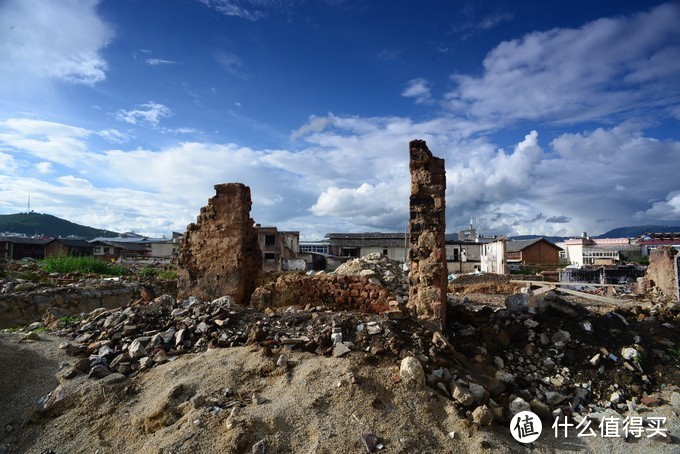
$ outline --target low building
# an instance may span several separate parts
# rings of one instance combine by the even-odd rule
[[[56,238],[46,243],[44,247],[44,253],[45,257],[70,256],[93,256],[94,246],[86,240],[82,239],[68,238]]]
[[[505,258],[510,269],[515,269],[522,265],[559,265],[560,261],[560,251],[563,249],[544,238],[536,238],[528,240],[511,240],[507,241]]]
[[[361,257],[373,253],[379,253],[393,260],[405,262],[408,251],[408,246],[407,235],[404,233],[330,233],[326,235],[329,246],[329,254],[341,257]]]
[[[50,239],[38,238],[31,238],[23,236],[0,236],[0,258],[8,260],[35,259],[43,259],[45,256],[44,246]]]
[[[636,243],[640,248],[642,256],[649,256],[653,250],[661,246],[668,246],[680,250],[680,232],[668,233],[654,233],[650,232],[642,235],[636,240]]]
[[[256,224],[256,229],[258,237],[259,246],[263,256],[263,271],[303,271],[307,268],[305,261],[298,258],[299,244],[299,231],[280,231],[275,227],[263,227]]]
[[[593,265],[615,265],[624,262],[635,260],[640,258],[642,254],[640,245],[627,238],[590,238],[585,231],[581,237],[569,239],[557,244],[562,248],[561,257],[563,264],[578,266]]]

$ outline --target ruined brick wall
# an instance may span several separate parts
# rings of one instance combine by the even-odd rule
[[[445,245],[445,199],[446,181],[444,160],[433,156],[424,140],[412,140],[410,146],[411,195],[410,197],[409,249],[410,267],[409,280],[410,286],[408,307],[421,319],[437,319],[441,321],[442,326],[446,326],[446,307],[447,273]]]
[[[278,276],[275,281],[263,285],[257,288],[251,299],[251,305],[259,309],[263,309],[267,307],[303,306],[310,305],[314,306],[322,305],[331,310],[356,310],[369,313],[383,313],[389,309],[389,302],[396,299],[392,293],[380,285],[371,283],[368,277],[326,274],[311,276],[295,273],[286,273]]]
[[[39,320],[49,311],[60,316],[74,316],[84,313],[88,313],[98,308],[112,309],[122,307],[140,299],[144,299],[145,294],[158,295],[167,294],[174,295],[174,289],[171,283],[153,284],[141,284],[135,281],[122,281],[120,282],[105,282],[97,285],[79,284],[49,288],[37,288],[25,291],[21,290],[0,294],[0,329],[23,326]]]
[[[215,184],[216,196],[210,199],[207,206],[202,207],[196,223],[189,224],[181,245],[178,257],[178,298],[185,298],[192,295],[204,301],[210,301],[225,295],[232,296],[238,304],[248,304],[255,287],[255,283],[262,266],[262,255],[258,245],[258,240],[253,219],[250,218],[251,201],[250,188],[240,183]]]
[[[651,252],[650,257],[650,262],[644,279],[646,290],[650,290],[655,287],[666,297],[674,301],[679,299],[680,274],[678,261],[680,258],[680,252],[669,246],[660,246]]]

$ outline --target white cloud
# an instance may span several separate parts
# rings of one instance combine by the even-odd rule
[[[192,134],[197,132],[199,131],[194,128],[188,127],[181,127],[177,128],[158,128],[158,131],[162,133],[177,134]]]
[[[239,181],[250,186],[253,196],[253,217],[257,222],[302,231],[305,237],[319,237],[330,231],[402,231],[407,221],[410,175],[408,169],[408,141],[417,138],[426,140],[432,153],[447,160],[447,226],[454,232],[474,218],[486,233],[508,233],[573,234],[584,230],[596,233],[625,224],[629,218],[648,221],[675,219],[679,198],[676,171],[680,166],[680,141],[661,141],[645,136],[635,125],[623,124],[613,128],[561,135],[542,147],[534,130],[505,151],[485,137],[468,137],[459,132],[454,118],[440,118],[424,122],[398,117],[351,117],[331,115],[313,118],[299,129],[300,135],[295,149],[253,149],[237,145],[189,142],[157,149],[91,149],[86,139],[93,133],[81,128],[36,120],[7,120],[0,123],[0,167],[7,161],[16,168],[12,171],[0,171],[0,199],[22,211],[29,191],[35,204],[68,219],[108,229],[165,232],[184,229],[214,194],[214,184]],[[69,140],[79,144],[69,161],[59,154]],[[30,177],[35,168],[52,171],[41,175],[41,182]],[[70,171],[50,163],[72,164]],[[38,159],[30,166],[11,164]],[[621,188],[626,188],[626,197],[621,197]]]
[[[129,134],[119,131],[115,129],[104,129],[106,130],[101,130],[97,132],[97,136],[98,135],[107,141],[111,143],[118,144],[123,144],[128,142],[132,139]]]
[[[418,78],[409,81],[407,86],[401,94],[404,98],[405,97],[415,98],[415,102],[418,104],[426,104],[432,102],[430,89],[428,81],[422,78]]]
[[[570,123],[601,118],[605,116],[656,106],[668,106],[676,103],[680,94],[680,85],[676,82],[680,74],[680,26],[680,3],[669,3],[633,16],[596,20],[577,29],[554,29],[547,31],[530,33],[519,39],[503,42],[490,52],[484,60],[484,73],[479,77],[458,74],[451,78],[458,86],[446,96],[452,111],[470,114],[478,118],[493,119],[502,124],[518,119],[545,120]]]
[[[98,0],[64,0],[57,2],[49,0],[8,0],[0,3],[0,74],[8,80],[20,80],[26,77],[48,77],[78,84],[92,85],[106,78],[107,63],[101,53],[113,37],[113,30],[97,14]]]
[[[85,129],[53,122],[30,119],[11,119],[0,122],[0,145],[4,146],[15,152],[24,152],[46,161],[59,163],[71,167],[84,160],[87,154],[87,146],[85,140],[90,133]]]
[[[137,109],[131,110],[120,109],[114,114],[114,118],[119,121],[125,122],[133,125],[137,125],[153,127],[157,127],[161,119],[169,117],[173,115],[171,109],[164,105],[153,101],[150,101],[137,107]]]
[[[647,210],[636,213],[634,218],[643,220],[650,218],[673,222],[680,222],[680,190],[676,190],[669,193],[664,201],[659,201],[653,202],[651,207]]]
[[[81,189],[86,189],[88,190],[93,188],[92,184],[88,180],[80,178],[75,177],[71,175],[67,175],[65,176],[59,177],[55,180],[63,185],[69,187]]]
[[[0,152],[0,174],[4,173],[8,174],[15,171],[18,167],[15,161],[11,155],[6,153]]]
[[[36,167],[41,174],[49,174],[53,172],[54,170],[53,164],[50,162],[41,162],[37,164],[36,163]]]
[[[152,66],[165,65],[172,65],[178,63],[175,61],[158,58],[149,58],[145,60],[146,63]]]

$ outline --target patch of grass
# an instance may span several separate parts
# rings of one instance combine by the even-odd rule
[[[142,277],[149,278],[157,276],[158,273],[156,269],[150,266],[146,266],[142,268],[136,273]]]
[[[166,270],[168,271],[162,271],[158,273],[158,277],[165,280],[174,280],[178,279],[178,272],[176,271],[172,271]]]
[[[46,258],[40,262],[41,267],[45,272],[67,274],[65,273],[75,272],[83,274],[93,274],[114,275],[118,276],[126,274],[125,269],[119,266],[112,265],[105,262],[94,257],[77,257],[61,255],[56,257],[50,257]]]

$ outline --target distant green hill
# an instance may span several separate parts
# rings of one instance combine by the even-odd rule
[[[74,236],[89,239],[105,236],[114,237],[119,235],[116,232],[92,228],[87,226],[80,225],[48,214],[43,214],[31,212],[5,215],[0,215],[0,235],[4,232],[20,233],[31,236],[36,235],[41,235],[53,237],[63,237]]]

